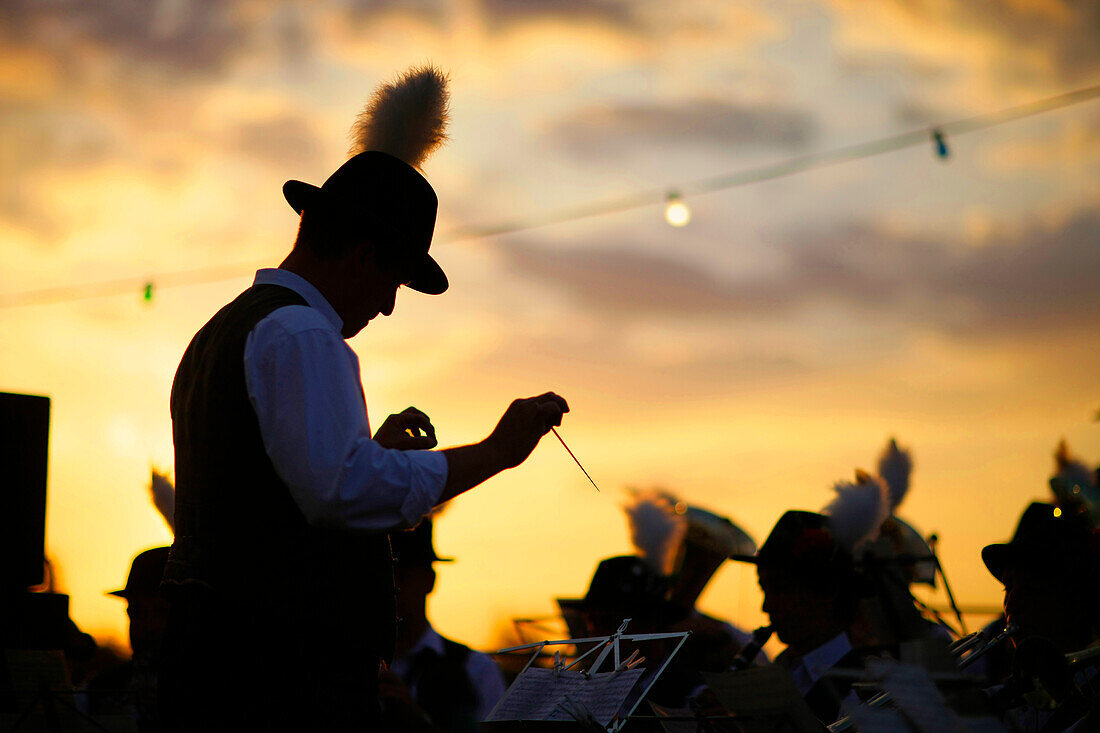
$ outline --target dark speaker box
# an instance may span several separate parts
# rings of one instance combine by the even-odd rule
[[[21,589],[43,582],[43,571],[50,402],[48,397],[6,393],[0,393],[0,590]]]

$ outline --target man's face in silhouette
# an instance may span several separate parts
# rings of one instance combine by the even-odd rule
[[[764,595],[762,610],[768,615],[778,638],[797,654],[805,654],[839,633],[835,628],[835,595],[823,594],[800,576],[783,567],[761,564],[757,566],[759,585]]]
[[[366,242],[345,258],[346,286],[353,291],[346,313],[342,314],[344,322],[341,334],[346,338],[354,336],[376,317],[391,315],[394,309],[398,289],[411,279],[405,267],[380,254],[373,242]]]
[[[1073,577],[1063,569],[1055,569],[1037,562],[1020,562],[1007,569],[1003,574],[1005,593],[1004,607],[1007,621],[1019,627],[1013,638],[1018,642],[1032,636],[1044,637],[1052,641],[1064,654],[1087,646],[1092,639],[1088,595],[1083,590],[1086,580]]]
[[[146,656],[154,658],[159,654],[167,620],[169,605],[167,601],[156,592],[138,592],[127,596],[127,614],[129,618],[129,633],[132,650],[135,656]]]
[[[404,565],[399,562],[395,569],[395,580],[397,588],[397,615],[401,618],[413,618],[422,613],[427,596],[433,591],[436,578],[436,574],[431,564],[419,564],[413,563]]]

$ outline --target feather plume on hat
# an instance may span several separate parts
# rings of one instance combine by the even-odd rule
[[[1077,457],[1070,453],[1067,443],[1064,439],[1059,442],[1054,455],[1056,472],[1053,478],[1063,480],[1067,487],[1077,486],[1081,487],[1096,486],[1096,475]]]
[[[380,151],[393,156],[418,169],[427,157],[446,141],[445,129],[448,121],[449,93],[447,89],[448,77],[438,68],[430,64],[410,69],[395,80],[378,88],[359,115],[351,131],[352,145],[349,156],[353,156],[366,151]]]
[[[855,483],[838,481],[833,488],[837,495],[821,512],[829,517],[829,524],[836,541],[849,552],[853,552],[864,543],[875,539],[890,510],[889,490],[884,480],[857,469]]]
[[[899,447],[895,439],[891,438],[888,444],[879,458],[878,465],[878,474],[886,484],[889,490],[890,512],[894,512],[904,499],[909,488],[910,478],[913,464],[911,456],[907,449]]]
[[[159,472],[154,468],[151,472],[151,479],[149,487],[152,500],[155,506],[164,518],[170,528],[174,533],[174,513],[175,491],[174,485],[167,475]]]
[[[652,569],[663,576],[668,576],[673,572],[676,559],[688,528],[687,518],[677,507],[678,503],[675,497],[656,489],[639,490],[630,489],[630,502],[624,505],[630,527],[631,540],[638,553]]]

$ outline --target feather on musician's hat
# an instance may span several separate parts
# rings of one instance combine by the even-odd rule
[[[384,152],[371,150],[353,156],[339,168],[319,187],[297,180],[289,180],[283,186],[284,197],[295,211],[316,210],[327,218],[336,219],[345,228],[370,232],[398,254],[409,277],[406,287],[428,294],[442,294],[448,287],[448,280],[441,267],[428,253],[434,230],[438,202],[434,190],[425,178],[406,162]]]
[[[412,69],[376,89],[352,128],[353,143],[349,158],[320,187],[293,179],[283,185],[284,196],[295,212],[314,211],[344,234],[366,232],[398,258],[406,286],[427,294],[441,294],[448,288],[448,281],[440,265],[428,254],[435,225],[438,202],[433,188],[417,169],[428,156],[446,140],[449,95],[446,75],[438,68],[428,65]]]

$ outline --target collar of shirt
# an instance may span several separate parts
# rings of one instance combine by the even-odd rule
[[[300,276],[290,271],[276,268],[265,268],[257,271],[253,285],[273,284],[290,289],[305,299],[308,305],[321,313],[327,320],[331,322],[336,332],[340,333],[342,329],[342,319],[317,288]]]
[[[418,653],[425,649],[431,650],[438,656],[443,656],[445,652],[442,638],[429,623],[427,627],[417,641],[406,654],[394,659],[391,670],[400,677],[404,678],[409,674],[412,661]]]
[[[791,674],[801,694],[805,695],[813,686],[820,679],[847,654],[851,651],[852,647],[846,633],[842,632],[835,637],[793,662],[791,669]]]

